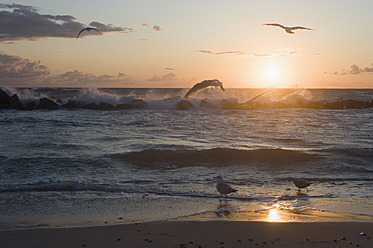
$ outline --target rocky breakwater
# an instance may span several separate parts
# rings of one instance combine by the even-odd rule
[[[109,103],[103,102],[96,104],[95,102],[87,103],[81,102],[74,100],[69,99],[65,104],[60,98],[55,101],[48,98],[44,97],[37,101],[33,100],[25,102],[22,102],[16,94],[10,96],[4,91],[0,89],[0,109],[6,109],[29,110],[42,109],[51,110],[55,110],[63,108],[68,109],[78,109],[105,110],[112,110],[135,109],[142,109],[147,107],[147,103],[141,99],[135,99],[128,103],[118,104],[116,106]]]

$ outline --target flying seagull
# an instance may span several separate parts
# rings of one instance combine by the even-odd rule
[[[195,94],[199,91],[203,90],[204,88],[211,87],[220,87],[224,92],[225,90],[222,84],[223,83],[216,79],[212,80],[205,80],[201,82],[194,85],[187,93],[184,97],[184,98],[188,98]]]
[[[92,28],[89,27],[82,29],[77,36],[76,39],[78,39],[78,38],[82,32],[87,31],[88,31],[88,32],[93,30],[96,31],[101,35],[103,34],[100,32],[100,31],[95,28]]]
[[[313,29],[308,28],[300,26],[291,27],[287,27],[280,24],[274,23],[270,23],[268,24],[264,24],[262,25],[272,26],[276,26],[282,28],[289,34],[294,34],[294,32],[293,31],[298,29],[313,30]]]
[[[294,179],[292,180],[295,186],[299,188],[299,193],[301,190],[301,188],[306,188],[307,190],[308,193],[308,189],[307,187],[311,185],[312,184],[307,182],[303,179]]]
[[[224,182],[223,178],[220,174],[217,178],[216,176],[217,182],[217,186],[216,184],[217,191],[222,195],[220,196],[225,195],[226,199],[228,194],[233,192],[237,192],[238,190],[232,188],[231,186]]]

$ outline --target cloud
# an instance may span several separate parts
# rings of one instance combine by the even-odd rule
[[[286,48],[282,49],[276,49],[278,50],[271,52],[273,53],[252,53],[240,51],[234,50],[236,51],[220,51],[204,50],[200,50],[194,51],[194,52],[212,55],[227,55],[235,56],[256,57],[274,57],[278,56],[282,57],[291,56],[307,56],[326,55],[319,53],[315,53],[311,55],[303,54],[301,52],[302,49],[299,48],[295,49]]]
[[[177,78],[176,74],[172,73],[167,73],[169,74],[159,75],[154,75],[151,79],[150,77],[149,81],[169,81],[176,80]]]
[[[172,71],[176,69],[168,67],[163,69],[168,70],[172,70]]]
[[[19,4],[0,4],[0,42],[22,40],[37,40],[43,38],[75,38],[78,32],[82,29],[86,27],[86,25],[76,21],[76,18],[70,15],[57,15],[43,14],[39,13],[39,9],[33,6],[27,6]],[[135,31],[131,28],[121,27],[117,27],[93,21],[89,25],[98,29],[103,33],[112,32],[124,32],[126,33]],[[96,35],[92,33],[91,35]]]
[[[352,69],[348,70],[344,69],[340,72],[328,73],[330,72],[324,72],[325,74],[342,75],[355,75],[367,72],[373,72],[373,62],[371,65],[372,67],[369,67],[361,68],[358,66],[354,64],[349,67]]]
[[[56,76],[51,76],[50,69],[39,61],[31,61],[17,56],[5,54],[0,54],[0,86],[12,87],[35,86],[62,86],[67,87],[71,86],[76,87],[80,87],[84,86],[89,87],[118,87],[128,85],[133,83],[133,79],[124,73],[118,73],[118,75],[101,75],[97,76],[92,74],[84,73],[78,70],[69,71]]]
[[[154,25],[152,28],[150,24],[144,23],[141,25],[144,27],[151,28],[155,31],[158,31],[159,32],[164,30],[158,25]]]
[[[245,52],[235,51],[222,51],[218,52],[209,50],[199,50],[195,52],[201,53],[215,55],[243,55],[247,54]]]
[[[0,78],[4,80],[5,79],[7,80],[25,78],[39,78],[43,76],[48,75],[51,71],[44,65],[42,65],[40,61],[31,61],[28,59],[24,59],[18,56],[4,54],[0,54]]]
[[[163,31],[163,30],[160,26],[156,25],[154,25],[153,28],[153,30],[158,31]]]
[[[78,70],[69,71],[49,79],[49,82],[57,85],[68,86],[87,86],[91,87],[93,86],[108,87],[125,85],[132,84],[133,80],[127,74],[123,73],[118,73],[118,75],[102,75],[98,76],[91,74],[85,73]]]

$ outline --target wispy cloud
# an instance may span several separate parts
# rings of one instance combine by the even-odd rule
[[[163,31],[163,27],[162,29],[159,25],[155,25],[151,26],[150,24],[144,23],[142,25],[143,27],[152,28],[153,30],[158,32]]]
[[[153,30],[158,31],[163,31],[163,30],[160,26],[156,25],[154,25],[153,28]]]
[[[341,75],[355,75],[368,72],[373,72],[373,62],[371,65],[372,67],[369,67],[361,68],[355,64],[351,65],[350,70],[343,69],[342,71],[338,72],[331,73],[327,72],[323,72],[326,74]]]
[[[52,76],[48,67],[44,65],[39,61],[31,61],[17,56],[5,54],[0,54],[0,86],[12,87],[31,86],[47,86],[51,85],[55,86],[74,87],[83,87],[81,86],[90,87],[116,87],[129,85],[133,83],[133,79],[125,73],[119,73],[116,75],[95,75],[76,70],[66,72],[56,76]]]
[[[167,70],[171,70],[172,71],[176,69],[168,67],[163,69]]]
[[[177,78],[176,74],[172,73],[168,73],[168,74],[159,75],[155,75],[147,81],[172,81],[177,79]]]
[[[254,57],[275,57],[279,56],[283,57],[290,56],[315,56],[326,55],[321,53],[307,54],[302,53],[301,48],[292,49],[288,48],[283,48],[285,49],[279,49],[275,51],[268,53],[249,52],[237,51],[238,50],[230,51],[220,51],[204,50],[200,50],[194,51],[194,52],[212,55],[227,55],[233,56]]]
[[[18,4],[0,4],[0,42],[20,40],[37,40],[43,38],[48,38],[52,37],[59,38],[75,38],[78,32],[87,26],[75,20],[77,19],[70,15],[59,15],[41,14],[37,7]],[[92,21],[89,26],[97,28],[103,33],[114,32],[122,32],[126,33],[135,31],[131,28],[123,27],[118,27],[108,24],[104,24],[96,21]]]

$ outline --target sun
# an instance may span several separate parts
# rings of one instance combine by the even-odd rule
[[[279,72],[278,68],[274,66],[269,66],[271,67],[267,67],[265,71],[265,76],[266,80],[273,83],[274,82],[278,80],[279,76]]]

